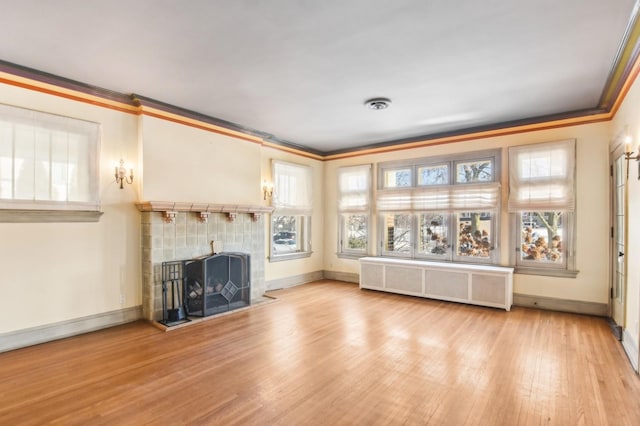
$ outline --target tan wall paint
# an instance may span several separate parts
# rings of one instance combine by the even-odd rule
[[[627,182],[627,242],[626,246],[627,272],[626,276],[627,284],[626,311],[625,329],[635,340],[633,344],[637,353],[640,340],[640,261],[640,222],[636,219],[640,218],[640,183],[638,179],[638,164],[633,160],[630,165],[629,178]],[[630,90],[612,122],[610,137],[613,146],[618,135],[625,131],[626,126],[636,145],[640,142],[640,81],[636,80]]]
[[[577,267],[580,272],[577,278],[571,279],[525,275],[516,275],[514,279],[514,291],[518,293],[573,300],[607,303],[608,285],[608,202],[609,198],[607,149],[610,123],[598,123],[476,140],[458,143],[384,153],[327,162],[325,173],[326,194],[325,211],[325,270],[358,273],[358,264],[357,260],[341,259],[337,257],[337,233],[336,168],[341,166],[372,163],[374,175],[378,162],[461,153],[487,149],[502,148],[502,205],[500,241],[501,245],[501,263],[506,266],[509,262],[509,250],[513,245],[510,240],[512,233],[509,228],[509,215],[505,212],[508,193],[507,167],[508,159],[507,147],[511,146],[575,138],[577,142]]]
[[[266,281],[304,274],[322,270],[324,266],[324,235],[325,231],[324,212],[324,162],[265,147],[262,152],[262,175],[264,180],[272,181],[271,160],[276,159],[310,166],[313,170],[313,206],[311,240],[312,238],[312,256],[305,258],[271,263],[267,259],[265,275]],[[267,215],[269,219],[265,221],[266,230],[265,234],[270,237],[271,233],[269,226],[271,215]],[[269,238],[265,243],[265,252],[269,255]]]
[[[174,201],[255,205],[262,204],[260,163],[261,159],[261,145],[151,117],[142,116],[142,142],[144,177],[142,199],[146,201]]]
[[[0,224],[0,293],[4,302],[0,319],[0,333],[48,324],[134,306],[141,304],[140,219],[134,203],[137,199],[137,183],[120,190],[114,180],[113,169],[120,157],[133,164],[137,174],[137,117],[49,95],[0,84],[0,102],[8,104],[102,123],[100,182],[103,215],[98,223]],[[125,303],[119,303],[122,294]]]
[[[335,168],[340,166],[446,154],[573,138],[578,139],[578,268],[581,272],[575,280],[519,275],[514,279],[517,293],[607,303],[608,261],[606,257],[609,189],[608,184],[608,145],[612,123],[592,124],[429,147],[323,162],[221,135],[145,116],[140,117],[11,86],[0,85],[0,102],[94,121],[102,123],[101,170],[101,193],[104,215],[97,224],[0,224],[0,256],[3,268],[0,289],[6,302],[0,323],[0,333],[86,316],[141,304],[140,217],[134,205],[135,201],[185,201],[269,205],[262,197],[261,180],[271,178],[271,158],[311,165],[314,172],[314,210],[312,220],[313,255],[309,258],[266,264],[266,281],[319,271],[358,272],[358,261],[337,259],[336,204]],[[136,178],[135,184],[119,190],[113,180],[113,166],[121,157],[135,166]],[[503,264],[508,263],[509,232],[508,215],[502,212],[501,255]],[[634,87],[623,107],[633,98],[635,107],[627,114],[638,116],[638,89]],[[506,152],[503,152],[503,175],[506,176]],[[506,205],[507,187],[503,185],[503,205]],[[630,278],[639,277],[639,271],[630,271]],[[36,269],[32,263],[34,259],[40,262]],[[126,302],[120,305],[120,294]],[[267,215],[265,223],[269,235]]]

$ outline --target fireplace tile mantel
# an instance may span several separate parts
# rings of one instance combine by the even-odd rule
[[[207,222],[209,214],[214,213],[222,213],[226,214],[229,221],[234,222],[238,214],[243,213],[250,214],[254,221],[258,221],[262,214],[271,213],[274,209],[270,207],[254,205],[223,204],[209,203],[176,202],[162,201],[143,201],[145,202],[135,203],[140,212],[162,212],[167,222],[173,223],[177,212],[192,212],[197,213],[203,222]]]
[[[136,204],[141,213],[141,234],[143,297],[143,314],[146,319],[157,320],[162,319],[162,262],[188,260],[211,254],[214,250],[214,243],[219,252],[239,252],[251,255],[251,300],[258,300],[265,292],[265,259],[266,231],[264,215],[273,211],[271,207],[229,204],[145,201]]]
[[[273,211],[273,207],[250,205],[224,204],[204,203],[178,202],[156,201],[144,201],[136,204],[139,210],[144,212],[151,211],[157,211],[161,212],[168,211],[182,212],[231,213],[236,213],[259,214],[270,213]]]

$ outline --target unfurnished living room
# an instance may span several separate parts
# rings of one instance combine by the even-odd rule
[[[309,425],[640,425],[640,222],[640,68],[640,2],[629,0],[447,2],[431,0],[365,1],[160,1],[0,0],[0,292],[4,301],[0,321],[0,425],[86,424]]]

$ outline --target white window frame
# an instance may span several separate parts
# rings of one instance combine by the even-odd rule
[[[387,211],[378,214],[378,220],[380,232],[380,249],[379,254],[386,257],[415,258],[416,246],[416,234],[417,236],[416,226],[417,222],[416,215],[411,212],[405,211],[400,211],[396,212],[391,211]],[[405,215],[409,216],[409,243],[408,250],[404,252],[393,250],[388,250],[387,237],[387,229],[385,223],[384,224],[387,215]]]
[[[341,258],[358,258],[369,255],[369,248],[371,221],[371,183],[372,179],[371,175],[372,165],[370,164],[342,167],[337,169],[338,203],[338,250],[337,255]],[[346,230],[348,218],[352,216],[364,216],[365,232],[365,246],[360,249],[356,249],[349,247],[348,242],[349,237]]]
[[[509,147],[509,197],[508,208],[510,215],[510,224],[513,236],[512,240],[513,248],[510,255],[510,262],[515,268],[515,272],[521,274],[540,275],[575,278],[577,274],[575,250],[576,204],[575,174],[576,170],[576,139]],[[554,262],[523,259],[521,248],[523,244],[521,220],[523,212],[556,212],[562,212],[564,234],[562,240],[562,261]],[[520,170],[519,159],[526,155],[546,152],[551,161],[560,161],[554,172],[550,171],[548,176],[531,176],[536,173],[524,173]]]
[[[9,222],[37,222],[46,221],[53,222],[96,221],[100,218],[99,174],[100,124],[92,122],[0,104],[0,169],[0,177],[4,182],[5,190],[0,192],[0,221]],[[32,169],[45,171],[38,178],[34,176],[31,189],[28,196],[20,195],[16,189],[19,182],[17,172],[19,164],[25,164]],[[66,182],[55,184],[54,169],[64,172]],[[32,155],[26,158],[21,156],[20,152],[32,150]],[[73,191],[74,187],[83,186],[85,190]],[[73,147],[80,149],[80,153],[73,154]],[[54,190],[56,186],[65,191],[61,193]],[[47,154],[38,160],[37,156]]]
[[[271,215],[269,245],[270,249],[269,262],[275,262],[309,257],[312,255],[311,236],[312,192],[312,170],[310,166],[278,160],[272,160],[272,174],[274,181],[272,200],[274,210]],[[290,252],[278,252],[274,238],[278,230],[274,228],[276,217],[289,216],[295,217],[296,222],[298,249]]]
[[[497,149],[453,155],[382,163],[378,164],[378,191],[376,197],[376,210],[378,218],[378,255],[383,256],[457,262],[498,264],[500,253],[499,243],[500,219],[500,184],[501,150]],[[459,242],[457,224],[457,213],[468,212],[488,212],[492,214],[490,235],[492,248],[488,257],[462,256],[458,254]],[[431,255],[419,252],[420,236],[419,215],[429,212],[443,214],[448,232],[448,253],[444,255]],[[409,253],[386,250],[387,237],[386,233],[385,218],[386,214],[407,214],[411,216],[410,224],[411,230]],[[492,180],[480,182],[457,182],[456,172],[457,164],[472,161],[492,161]],[[448,184],[419,185],[418,169],[425,167],[443,165],[448,164]],[[410,168],[411,172],[410,181],[412,186],[400,186],[386,185],[385,172]],[[484,196],[473,195],[489,193],[488,201],[483,201]]]
[[[270,228],[270,262],[275,262],[308,257],[312,255],[311,248],[311,241],[310,237],[311,229],[311,216],[307,215],[298,215],[278,214],[274,213],[271,217]],[[276,217],[289,216],[295,218],[297,223],[296,230],[297,235],[296,236],[298,242],[299,248],[293,251],[279,252],[276,242],[275,237],[279,231],[275,227]]]

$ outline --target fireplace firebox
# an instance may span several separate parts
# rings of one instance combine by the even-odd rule
[[[204,317],[236,309],[250,305],[250,255],[245,253],[218,253],[205,258],[184,261],[184,272],[185,292],[184,296],[186,309],[189,316],[197,316]]]

